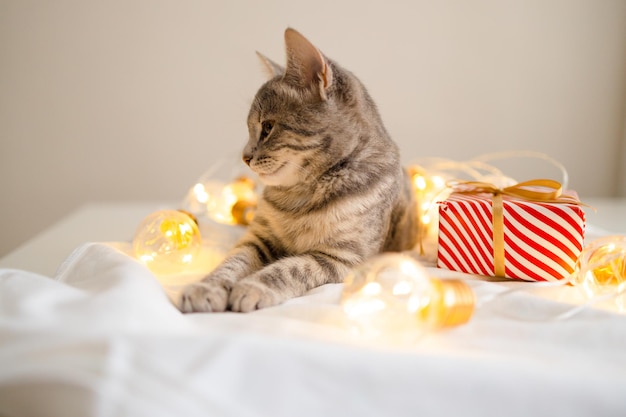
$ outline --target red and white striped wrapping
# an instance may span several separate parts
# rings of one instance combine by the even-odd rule
[[[504,196],[503,201],[504,243],[504,255],[505,277],[516,279],[536,281],[553,281],[569,277],[573,273],[577,261],[582,251],[585,225],[585,214],[580,206],[572,204],[532,202]],[[438,267],[474,274],[494,276],[493,222],[492,207],[492,196],[488,194],[454,194],[439,205]]]

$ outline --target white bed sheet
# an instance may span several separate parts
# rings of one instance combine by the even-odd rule
[[[253,313],[181,314],[170,301],[182,283],[199,278],[195,274],[160,281],[144,267],[126,254],[127,244],[92,243],[77,248],[53,278],[18,270],[0,269],[0,416],[277,416],[433,416],[464,415],[487,416],[626,416],[626,315],[589,307],[566,321],[545,320],[570,307],[576,296],[573,287],[514,293],[479,309],[467,325],[432,333],[410,346],[392,346],[359,339],[346,330],[338,303],[341,285],[326,285],[281,305]],[[432,275],[465,278],[480,300],[511,287],[528,284],[489,281],[482,278],[429,268]]]

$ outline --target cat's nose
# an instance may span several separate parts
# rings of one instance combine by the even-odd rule
[[[252,155],[246,154],[244,154],[242,158],[245,163],[249,166],[252,159]]]

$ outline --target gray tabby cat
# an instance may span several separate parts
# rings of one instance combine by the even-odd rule
[[[180,305],[182,312],[218,312],[227,310],[247,312],[277,304],[323,284],[341,282],[352,267],[383,251],[400,251],[414,248],[417,234],[415,202],[408,177],[400,165],[398,147],[389,137],[374,103],[364,87],[356,77],[325,56],[297,31],[288,28],[285,33],[287,63],[286,69],[260,56],[272,77],[257,93],[248,116],[249,139],[242,158],[265,185],[254,219],[247,232],[221,264],[200,282],[186,287],[181,294]]]

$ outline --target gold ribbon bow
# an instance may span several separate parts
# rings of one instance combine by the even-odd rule
[[[500,188],[492,184],[478,181],[451,181],[447,183],[454,193],[475,195],[480,194],[492,194],[493,238],[494,264],[494,275],[498,277],[505,277],[505,269],[504,232],[503,207],[503,195],[515,198],[534,202],[570,204],[581,205],[582,203],[574,196],[562,194],[562,186],[558,181],[547,179],[536,179],[519,183],[508,187]]]

